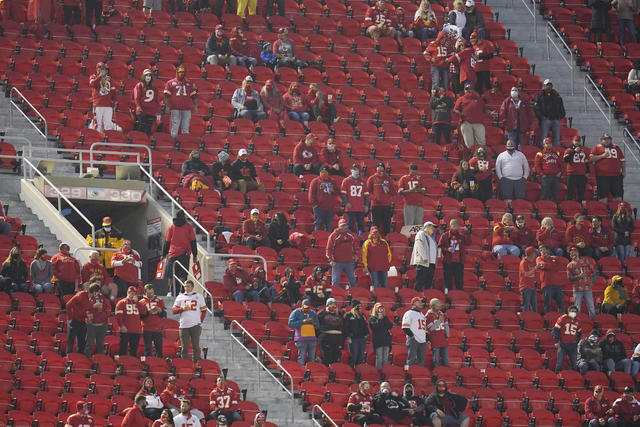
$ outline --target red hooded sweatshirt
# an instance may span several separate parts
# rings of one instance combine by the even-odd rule
[[[359,245],[359,240],[353,232],[349,230],[342,232],[337,229],[330,234],[326,248],[326,255],[328,260],[340,263],[349,263],[354,261],[354,256],[357,254]]]
[[[311,146],[307,146],[303,140],[295,146],[293,156],[294,164],[320,164],[320,158],[313,144]]]
[[[551,285],[554,285],[562,287],[568,282],[566,265],[562,258],[554,256],[538,256],[536,262],[539,266],[541,288]]]
[[[339,193],[338,189],[334,182],[331,178],[319,176],[312,180],[308,192],[308,198],[309,202],[313,207],[317,206],[321,209],[328,211],[334,211],[336,207],[336,197]]]

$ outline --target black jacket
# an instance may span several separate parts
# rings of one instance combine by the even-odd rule
[[[21,260],[17,261],[19,262],[5,261],[2,265],[0,276],[6,278],[10,278],[12,282],[17,283],[25,283],[28,278],[28,274],[27,267],[25,262]]]
[[[559,120],[565,117],[565,111],[562,98],[557,91],[552,89],[549,93],[543,92],[536,97],[534,111],[539,120],[545,119],[554,120]]]
[[[614,215],[612,222],[612,228],[614,232],[614,245],[631,245],[631,235],[633,232],[635,227],[632,217],[628,216],[625,218],[620,216],[620,220]],[[625,237],[625,232],[629,232],[629,236]]]
[[[238,180],[243,179],[249,181],[253,181],[257,175],[255,167],[250,161],[242,162],[239,158],[232,163],[230,173],[230,177],[234,182]]]
[[[278,250],[284,247],[288,247],[289,245],[288,241],[289,237],[289,233],[290,229],[288,224],[282,224],[272,221],[270,224],[268,231],[268,236],[271,243],[272,248]],[[282,240],[283,244],[278,246],[277,240]]]
[[[375,412],[382,416],[386,416],[398,421],[408,416],[404,409],[410,409],[410,404],[403,396],[392,393],[385,393],[379,392],[374,397],[374,408]]]
[[[432,123],[451,123],[451,112],[454,106],[454,100],[450,97],[446,95],[442,97],[436,96],[432,96],[430,102],[430,106],[432,113]]]
[[[381,318],[374,316],[369,317],[369,325],[371,330],[373,345],[374,349],[377,348],[386,346],[391,347],[392,343],[392,337],[389,331],[393,326],[393,325],[386,315]]]
[[[223,35],[221,43],[219,43],[214,32],[209,38],[206,43],[205,52],[206,55],[215,55],[213,54],[222,55],[231,55],[231,50],[229,41],[228,37]]]
[[[466,408],[468,402],[466,398],[460,395],[453,393],[447,391],[443,397],[444,398],[450,398],[453,403],[453,414],[448,414],[453,416],[454,418],[458,418]],[[434,412],[438,409],[444,412],[445,408],[443,404],[442,404],[440,396],[438,396],[437,391],[434,390],[425,400],[425,408],[427,416]]]
[[[590,29],[593,30],[609,30],[611,27],[609,14],[609,10],[613,7],[612,6],[611,2],[606,0],[589,0],[588,4],[592,9],[592,17]]]
[[[225,187],[222,180],[225,175],[230,177],[231,173],[231,167],[232,165],[229,161],[224,164],[219,161],[212,163],[211,171],[214,182],[215,187],[219,189],[224,189]]]
[[[183,163],[182,168],[182,175],[185,176],[189,174],[194,173],[204,172],[204,175],[210,175],[210,170],[204,162],[199,159],[198,160],[192,159],[194,160],[187,160]]]
[[[473,11],[465,10],[466,23],[464,28],[465,32],[471,33],[475,29],[481,28],[485,27],[485,23],[484,18],[482,14],[478,9],[474,7]]]
[[[602,359],[606,361],[608,359],[613,359],[613,361],[617,363],[617,362],[626,358],[626,354],[624,346],[622,342],[616,339],[613,343],[609,343],[606,338],[601,341],[599,345],[602,350]]]
[[[350,311],[345,314],[344,319],[344,329],[343,327],[344,336],[354,339],[364,338],[369,335],[369,330],[365,316],[362,313],[361,317],[355,317]]]
[[[344,318],[338,310],[332,313],[324,309],[318,313],[319,324],[320,322],[319,331],[320,334],[326,331],[333,330],[338,330],[342,331]]]

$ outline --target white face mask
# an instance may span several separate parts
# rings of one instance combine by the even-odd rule
[[[111,227],[104,227],[104,231],[106,232],[110,232],[111,231]]]
[[[107,71],[106,69],[102,69],[101,71],[101,75],[104,77],[107,76]]]
[[[511,93],[511,97],[514,98],[518,97],[519,93],[518,91],[514,90],[512,90]]]
[[[577,313],[572,311],[573,312],[569,312],[568,314],[570,318],[575,318],[577,315]]]
[[[355,170],[351,172],[351,176],[355,179],[358,179],[360,175],[360,172]]]
[[[152,78],[151,75],[146,75],[144,79],[145,81],[145,82],[149,83],[150,82]]]

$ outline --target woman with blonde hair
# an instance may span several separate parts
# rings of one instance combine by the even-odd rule
[[[378,302],[373,306],[369,320],[369,326],[371,330],[373,345],[376,356],[376,367],[379,371],[384,365],[390,364],[389,356],[392,340],[390,330],[393,326],[393,325],[385,313],[385,308],[383,304]]]
[[[438,24],[436,16],[432,9],[429,0],[422,0],[414,16],[414,29],[416,37],[422,41],[431,38],[436,38],[438,31]]]
[[[633,248],[632,243],[631,236],[634,230],[634,221],[630,213],[628,205],[624,202],[620,202],[616,211],[612,219],[612,228],[614,232],[614,249],[616,257],[622,262],[627,258],[631,256]]]
[[[21,251],[18,246],[14,246],[10,251],[8,256],[2,265],[0,272],[0,288],[6,291],[12,290],[14,292],[28,292],[29,288],[27,281],[28,277],[28,273],[26,264],[21,256]]]

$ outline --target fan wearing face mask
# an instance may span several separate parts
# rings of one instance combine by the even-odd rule
[[[350,167],[350,175],[345,178],[341,184],[341,196],[345,206],[345,210],[348,219],[349,229],[356,232],[360,235],[364,232],[364,218],[369,209],[369,194],[366,183],[366,180],[362,177],[359,164],[355,163]]]
[[[567,314],[559,317],[556,322],[551,332],[557,349],[557,359],[555,371],[560,373],[565,356],[568,357],[569,364],[568,369],[576,369],[577,348],[582,332],[580,321],[577,318],[578,309],[575,305],[571,305],[568,309]]]
[[[598,329],[593,329],[590,333],[590,335],[583,339],[578,343],[577,364],[578,369],[581,375],[585,375],[588,371],[600,371],[603,363],[602,350],[599,345],[599,339],[600,335]]]
[[[521,93],[517,87],[512,87],[509,97],[505,98],[500,107],[499,112],[499,119],[508,133],[508,138],[514,141],[518,147],[522,145],[524,136],[531,130],[531,121],[533,116],[529,98],[525,93]]]
[[[425,407],[426,413],[431,419],[433,427],[455,426],[458,427],[468,427],[470,421],[468,415],[463,414],[468,402],[466,398],[460,395],[448,391],[447,383],[443,380],[438,380],[436,384],[435,389],[425,400]]]
[[[392,391],[389,383],[385,381],[380,384],[380,391],[374,397],[374,408],[376,412],[383,416],[386,425],[401,424],[410,425],[411,421],[410,417],[414,415],[415,409],[411,409],[409,402],[401,395]]]
[[[76,413],[69,416],[66,421],[65,427],[91,427],[95,426],[94,418],[89,415],[89,408],[88,403],[82,400],[78,400],[76,404],[77,409]]]
[[[145,133],[151,136],[154,121],[160,119],[160,94],[154,84],[151,69],[145,69],[142,74],[141,78],[134,88],[132,97],[135,108],[135,122],[134,129]]]
[[[112,219],[109,215],[102,218],[102,227],[95,232],[95,242],[90,234],[86,236],[87,245],[99,248],[120,248],[124,241],[121,231],[112,224]],[[100,261],[105,267],[110,275],[113,275],[113,267],[111,263],[114,252],[112,251],[99,251]]]
[[[381,416],[373,411],[373,401],[371,385],[368,381],[362,381],[359,385],[358,391],[351,394],[347,403],[347,410],[352,416],[352,421],[362,426],[370,424],[383,424],[384,422]]]

